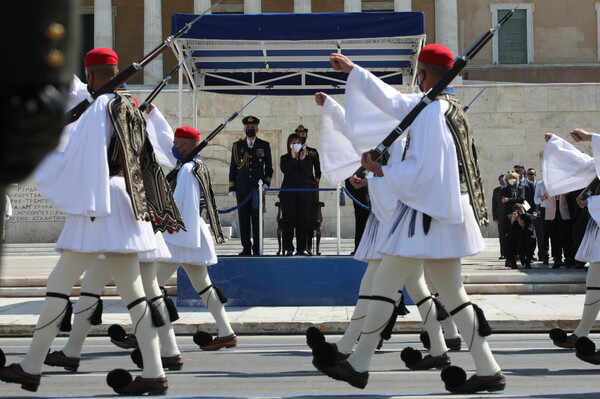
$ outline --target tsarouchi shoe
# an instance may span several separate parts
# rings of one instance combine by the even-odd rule
[[[549,335],[552,340],[554,345],[561,348],[571,349],[575,349],[576,342],[578,337],[574,334],[567,336],[566,332],[559,328],[555,328],[550,331]]]
[[[367,372],[357,372],[347,360],[343,360],[335,363],[335,365],[331,367],[320,367],[314,366],[331,378],[342,381],[344,381],[357,388],[364,389],[368,383],[369,373]]]
[[[401,353],[401,358],[409,369],[414,370],[427,370],[435,368],[442,369],[451,365],[450,357],[445,353],[439,356],[432,356],[429,354],[424,357],[423,358],[421,352],[411,347],[406,347]]]
[[[66,356],[63,351],[53,351],[55,352],[48,353],[45,359],[44,364],[51,366],[58,367],[63,367],[66,371],[77,372],[78,368],[80,364],[80,358],[70,357]]]
[[[470,394],[485,391],[492,392],[504,390],[506,385],[506,379],[500,370],[495,374],[491,376],[480,376],[474,375],[467,379],[465,372],[461,367],[451,366],[444,369],[441,374],[441,377],[445,384],[445,389],[452,393],[465,394]]]
[[[21,384],[21,388],[28,391],[35,392],[37,391],[40,384],[41,375],[30,374],[24,371],[21,366],[17,362],[10,365],[0,368],[0,380],[9,383],[14,383]]]
[[[596,347],[594,343],[587,337],[579,337],[576,342],[576,355],[579,359],[591,364],[596,365],[600,365],[600,351],[596,351]]]
[[[222,348],[229,348],[237,346],[237,337],[234,333],[230,335],[225,337],[216,337],[209,342],[203,345],[200,345],[200,349],[206,351],[214,351],[218,350]]]
[[[113,387],[115,392],[121,395],[136,396],[140,396],[146,394],[151,395],[165,395],[168,389],[168,382],[166,378],[145,378],[138,376],[131,383],[119,388]]]

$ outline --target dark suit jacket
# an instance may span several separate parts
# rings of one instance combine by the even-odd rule
[[[312,174],[313,164],[313,157],[307,156],[302,160],[292,158],[290,154],[284,154],[280,160],[280,168],[284,176],[281,188],[312,188],[314,179]],[[297,194],[302,199],[310,200],[312,192],[308,191],[293,192],[283,191],[279,195],[280,199],[284,200],[286,198],[295,197]]]
[[[502,187],[501,192],[501,197],[505,197],[509,199],[509,201],[503,204],[506,216],[512,214],[514,204],[519,203],[523,204],[525,200],[524,193],[524,187],[519,185],[514,187],[514,191],[510,186]]]
[[[534,201],[535,189],[535,183],[527,179],[524,179],[521,184],[524,188],[524,197],[526,201],[527,201],[531,208],[526,211],[529,213],[533,213],[535,210],[537,206]]]
[[[264,183],[270,185],[273,172],[270,146],[269,142],[262,140],[257,137],[254,142],[253,147],[250,149],[245,138],[241,139],[233,144],[229,176],[229,191],[236,191],[238,200],[243,199],[251,192],[251,190],[258,187],[258,181],[262,179]]]
[[[320,163],[319,155],[318,151],[314,148],[306,146],[307,156],[309,156],[312,158],[312,162],[314,170],[314,173],[312,178],[317,182],[317,188],[320,181],[321,174]]]
[[[502,202],[502,196],[501,191],[503,187],[499,186],[494,188],[492,198],[492,220],[497,220],[502,221],[505,215],[504,206]]]

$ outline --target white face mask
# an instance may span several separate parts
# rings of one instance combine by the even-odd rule
[[[516,179],[509,179],[508,182],[511,186],[512,185],[516,184]]]
[[[297,143],[295,144],[291,144],[290,147],[294,152],[299,152],[302,147],[302,144]]]

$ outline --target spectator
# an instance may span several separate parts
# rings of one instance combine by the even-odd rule
[[[514,205],[512,214],[506,217],[510,220],[509,230],[507,233],[505,245],[509,267],[513,269],[517,268],[516,259],[517,255],[520,258],[521,262],[527,269],[531,269],[531,248],[535,248],[535,239],[534,234],[533,219],[531,215],[526,213],[523,205],[518,203]]]
[[[505,240],[509,229],[510,229],[510,216],[512,215],[514,204],[522,204],[525,202],[524,191],[524,187],[520,183],[519,175],[515,172],[508,172],[505,176],[505,187],[501,188],[502,201],[504,208],[505,215],[508,215],[501,222],[503,225],[503,240]],[[505,266],[510,267],[509,262],[507,257],[505,264]]]
[[[259,180],[263,180],[263,188],[268,188],[273,174],[270,143],[257,137],[260,120],[253,116],[246,116],[242,121],[246,138],[236,141],[232,146],[232,152],[229,176],[229,195],[237,200],[238,206],[251,194],[257,190]],[[259,213],[257,197],[254,197],[238,209],[238,217],[240,229],[240,238],[243,249],[239,254],[243,256],[254,255],[259,255]]]
[[[311,176],[311,187],[317,189],[319,188],[321,173],[319,154],[316,148],[309,147],[306,143],[308,134],[308,128],[301,124],[295,129],[295,133],[299,136],[303,151],[307,154],[305,155],[312,158],[312,163],[314,172]],[[312,198],[309,210],[309,222],[307,234],[307,242],[306,249],[311,255],[312,251],[312,242],[314,234],[314,228],[320,225],[322,218],[319,200],[319,191],[312,191]]]
[[[518,184],[524,188],[524,196],[526,203],[524,203],[526,212],[531,213],[533,212],[534,198],[535,188],[534,183],[530,180],[526,178],[525,167],[521,165],[514,165],[514,171],[518,174],[519,178]]]
[[[542,220],[539,205],[535,201],[535,195],[537,183],[535,180],[536,176],[536,170],[533,168],[528,168],[526,174],[526,179],[533,184],[533,195],[531,198],[531,202],[529,202],[527,191],[526,188],[526,199],[531,207],[528,213],[529,213],[533,216],[533,220],[537,245],[538,249],[538,259],[543,261],[543,243]],[[532,251],[532,259],[535,260],[533,256],[535,251],[535,245]]]
[[[549,265],[549,233],[548,229],[544,227],[545,221],[546,208],[548,201],[548,196],[546,191],[544,181],[538,181],[536,185],[534,198],[534,202],[537,206],[538,211],[538,215],[535,220],[540,222],[541,226],[541,234],[538,234],[536,225],[536,233],[538,248],[538,257],[544,265]]]
[[[571,237],[572,223],[566,194],[549,197],[546,195],[548,202],[546,208],[544,223],[544,229],[548,229],[550,238],[552,250],[552,254],[554,262],[551,268],[558,268],[565,265],[562,260],[563,254],[568,263],[570,258],[571,250]]]
[[[294,250],[293,239],[295,229],[296,234],[296,255],[310,255],[306,249],[309,215],[309,211],[312,195],[310,191],[281,191],[279,195],[281,205],[283,225],[283,247],[286,255],[292,255]],[[280,157],[280,168],[284,176],[281,187],[287,189],[294,188],[307,189],[312,187],[312,181],[314,181],[312,173],[313,165],[312,166],[313,157],[307,156],[307,152],[303,150],[300,138],[297,133],[292,133],[287,140],[287,153]]]
[[[370,206],[370,202],[369,198],[368,189],[366,185],[366,179],[356,177],[355,175],[345,180],[345,186],[349,193],[358,201],[366,206]],[[355,224],[355,230],[354,241],[355,245],[351,255],[354,255],[362,237],[370,211],[371,210],[365,209],[353,201]]]
[[[494,188],[492,196],[492,216],[493,220],[497,225],[499,242],[500,246],[500,255],[499,259],[505,259],[503,238],[506,232],[503,230],[504,224],[500,222],[505,219],[506,215],[502,201],[501,189],[505,186],[504,177],[505,176],[503,173],[499,175],[498,179],[499,187]]]
[[[567,194],[570,214],[572,218],[571,241],[571,247],[570,256],[566,263],[566,266],[580,269],[584,268],[585,262],[579,261],[574,258],[579,248],[584,236],[590,217],[588,207],[579,207],[577,203],[576,199],[581,193],[580,189]]]

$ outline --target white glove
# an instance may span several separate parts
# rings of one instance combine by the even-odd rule
[[[235,198],[236,196],[236,191],[230,191],[229,194],[230,197]]]
[[[269,185],[267,184],[263,184],[263,189],[268,189],[269,187]]]

